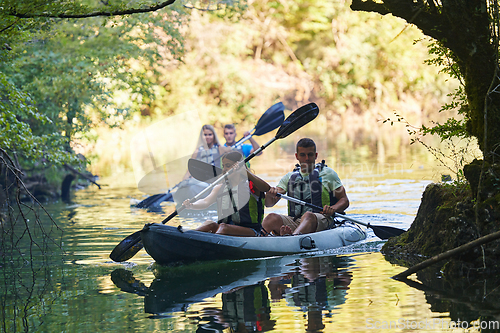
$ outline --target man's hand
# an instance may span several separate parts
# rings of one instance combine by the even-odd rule
[[[321,213],[326,216],[332,216],[336,214],[337,209],[332,206],[325,205],[323,208],[323,211]]]
[[[280,197],[276,195],[279,193],[284,194],[285,192],[280,188],[274,187],[270,187],[270,188],[267,192],[266,190],[265,202],[265,206],[267,207],[271,207],[275,205],[280,199]]]
[[[272,187],[265,193],[271,197],[269,198],[275,199],[280,198],[276,195],[280,192],[278,192],[278,188],[276,187]]]

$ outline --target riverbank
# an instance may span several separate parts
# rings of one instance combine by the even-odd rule
[[[422,200],[415,219],[408,231],[400,236],[392,238],[386,242],[381,251],[390,262],[399,264],[408,267],[422,260],[422,257],[430,257],[449,250],[496,231],[499,229],[500,207],[500,164],[490,164],[479,160],[475,160],[464,167],[465,180],[454,184],[442,183],[429,184],[423,193]],[[439,275],[448,286],[455,286],[462,285],[459,279],[465,277],[470,284],[489,277],[500,275],[500,241],[495,241],[461,254],[445,262],[441,262],[429,269],[433,273],[426,273],[422,276],[430,274],[435,278]]]

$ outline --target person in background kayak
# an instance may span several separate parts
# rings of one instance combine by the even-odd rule
[[[328,229],[332,224],[335,213],[344,211],[350,204],[344,188],[336,172],[322,163],[316,164],[317,153],[314,141],[308,138],[302,138],[297,143],[295,156],[299,163],[298,167],[293,171],[288,173],[281,179],[276,187],[272,187],[266,192],[265,203],[266,207],[273,207],[280,199],[277,193],[287,195],[316,205],[323,208],[322,212],[316,211],[309,207],[288,202],[288,215],[284,215],[273,213],[267,215],[262,224],[263,229],[269,233],[273,232],[275,235],[304,234]]]
[[[193,153],[192,158],[196,159],[215,166],[220,167],[221,162],[220,157],[226,152],[230,150],[222,146],[217,135],[213,126],[206,124],[201,127],[198,143],[197,147]],[[187,171],[183,179],[186,179],[190,177],[189,171]]]
[[[230,147],[234,146],[236,137],[236,127],[232,124],[226,124],[224,127],[224,137],[227,142],[223,145],[226,147]],[[249,140],[251,144],[243,144],[237,149],[245,156],[243,157],[248,157],[251,153],[258,149],[260,146],[252,136]],[[246,131],[244,134],[244,137],[250,136],[250,132]],[[257,156],[262,154],[261,151]]]
[[[259,236],[264,213],[264,205],[265,191],[268,187],[267,183],[249,171],[245,166],[241,167],[239,163],[243,158],[241,153],[237,151],[231,151],[222,156],[222,162],[223,172],[226,173],[233,167],[234,169],[227,179],[214,187],[208,196],[193,203],[186,199],[183,203],[184,208],[199,210],[204,209],[217,202],[218,222],[208,220],[200,227],[195,230],[234,236]]]

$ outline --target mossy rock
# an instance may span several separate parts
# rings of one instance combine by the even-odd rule
[[[464,168],[464,174],[469,183],[441,184],[429,184],[423,194],[421,203],[414,222],[407,232],[397,237],[389,239],[383,247],[382,252],[389,261],[395,261],[406,266],[409,262],[422,260],[452,249],[493,232],[500,230],[500,164],[489,164],[476,160]],[[500,274],[500,241],[495,241],[469,251],[440,264],[439,270],[447,277],[472,276],[488,274]]]
[[[432,256],[458,246],[462,242],[456,238],[466,241],[473,240],[471,226],[467,217],[473,216],[472,207],[466,207],[458,201],[457,194],[452,192],[451,186],[440,184],[429,184],[425,190],[422,199],[417,215],[412,225],[407,232],[397,237],[389,239],[383,247],[381,252],[388,254],[396,251],[405,253],[409,255],[417,254],[423,256]]]

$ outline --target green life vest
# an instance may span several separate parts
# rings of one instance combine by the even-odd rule
[[[217,198],[217,208],[219,216],[223,216],[218,222],[238,225],[251,228],[260,231],[261,225],[264,215],[264,192],[257,195],[252,191],[253,185],[251,181],[239,183],[236,187],[229,190],[228,187],[224,184]],[[242,203],[246,202],[242,207],[237,203]]]
[[[335,196],[335,194],[322,185],[322,177],[319,176],[320,171],[326,166],[324,160],[320,163],[316,164],[314,170],[307,176],[304,179],[300,173],[300,166],[297,164],[292,174],[288,183],[287,193],[293,197],[306,202],[310,192],[310,198],[308,201],[313,204],[320,207],[324,207],[324,205],[334,205],[338,200]],[[288,201],[288,215],[295,218],[299,218],[307,211],[312,211],[316,213],[322,211]]]

